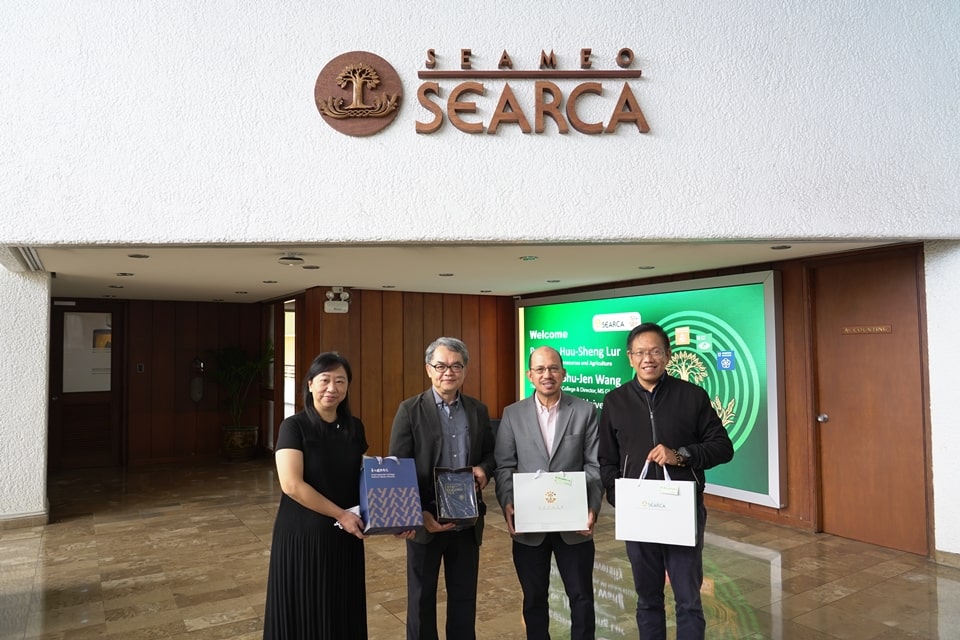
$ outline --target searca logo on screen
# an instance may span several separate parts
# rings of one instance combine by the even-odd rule
[[[635,130],[639,133],[648,133],[650,128],[631,84],[641,82],[642,70],[634,68],[635,56],[630,48],[618,48],[606,63],[589,48],[581,48],[576,53],[575,69],[560,64],[554,51],[540,50],[537,67],[522,68],[505,49],[499,56],[495,68],[476,68],[472,49],[455,51],[457,68],[444,68],[440,61],[447,58],[433,49],[427,49],[423,69],[418,71],[417,101],[427,117],[413,121],[417,133],[425,135],[437,133],[447,121],[459,131],[469,134],[496,134],[501,128],[514,127],[525,134],[568,133],[572,130],[589,135]],[[355,51],[337,55],[325,65],[318,76],[315,87],[315,103],[324,121],[340,133],[353,136],[366,136],[378,133],[394,122],[405,101],[402,81],[396,70],[387,60],[370,52]],[[495,108],[485,108],[480,101],[498,95]],[[528,98],[520,100],[514,88],[522,85]],[[602,119],[580,114],[597,113],[598,108],[608,115]],[[591,109],[582,108],[590,100]]]

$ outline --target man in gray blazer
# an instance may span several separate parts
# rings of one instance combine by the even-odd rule
[[[541,347],[530,353],[527,375],[535,389],[534,395],[505,408],[496,437],[496,493],[513,540],[513,559],[523,594],[523,614],[528,640],[549,640],[549,616],[548,599],[551,553],[555,558],[568,599],[571,613],[571,640],[593,640],[595,636],[595,618],[592,573],[595,551],[592,532],[601,505],[602,489],[598,461],[598,426],[595,406],[591,403],[560,391],[566,374],[560,354],[551,347]],[[586,531],[574,532],[516,534],[514,526],[513,474],[539,471],[585,471],[589,514]]]
[[[413,536],[407,535],[407,610],[406,627],[408,640],[436,640],[438,636],[436,600],[440,567],[443,563],[447,599],[446,638],[474,640],[480,545],[482,538],[484,505],[479,501],[480,515],[475,525],[458,527],[453,523],[440,524],[437,519],[437,505],[434,477],[435,467],[461,468],[472,467],[478,498],[494,471],[494,441],[487,408],[481,401],[459,393],[465,381],[469,355],[465,344],[456,338],[440,337],[425,350],[425,367],[432,384],[431,388],[402,402],[398,409],[392,426],[389,455],[405,458],[414,458],[423,511],[424,527]]]

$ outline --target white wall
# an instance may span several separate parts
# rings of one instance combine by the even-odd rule
[[[425,4],[398,2],[247,3],[230,0],[180,4],[122,0],[96,2],[6,0],[0,9],[0,121],[2,128],[0,202],[24,218],[3,235],[24,244],[67,242],[231,242],[355,240],[730,238],[948,238],[960,236],[958,85],[960,81],[960,4],[954,0],[897,2],[724,1],[448,2]],[[496,135],[466,135],[448,124],[434,136],[416,135],[413,122],[429,118],[415,100],[427,48],[433,47],[443,68],[457,69],[460,47],[473,49],[475,68],[493,69],[506,48],[519,68],[536,68],[541,49],[555,51],[562,68],[577,68],[580,47],[593,48],[596,68],[611,69],[619,47],[633,48],[644,78],[632,84],[652,130],[645,136],[625,128],[612,135],[557,134],[523,135],[509,126]],[[324,64],[340,52],[369,50],[389,60],[401,75],[405,93],[397,121],[381,134],[362,139],[340,135],[323,122],[313,102],[314,81]],[[604,119],[612,108],[621,84],[607,80],[605,97],[585,100]],[[488,120],[503,83],[490,80],[482,110]],[[512,82],[520,101],[532,105],[532,82]]]
[[[0,521],[28,517],[41,517],[47,515],[46,486],[48,381],[47,377],[50,294],[48,274],[14,273],[0,267],[0,333],[4,337],[0,342],[0,440],[3,452],[0,458]]]
[[[957,409],[957,363],[960,359],[960,338],[957,320],[960,316],[960,297],[957,284],[960,276],[960,242],[933,242],[925,245],[925,269],[928,349],[931,399],[930,410],[931,427],[935,538],[937,550],[960,554],[960,509],[956,495],[960,482],[960,466],[956,463],[960,452],[960,413]]]
[[[175,4],[144,0],[69,1],[5,0],[0,8],[0,245],[476,240],[522,241],[676,239],[960,239],[960,106],[960,3],[950,0],[821,3],[804,0],[518,2],[506,0],[422,4],[379,1],[247,3],[230,0]],[[415,98],[427,47],[436,49],[442,68],[455,69],[461,47],[472,48],[476,68],[493,69],[505,49],[519,68],[536,68],[541,49],[556,52],[561,68],[575,69],[580,48],[591,47],[597,69],[613,69],[617,49],[632,47],[644,78],[631,83],[652,130],[644,136],[623,126],[616,134],[547,133],[527,136],[508,126],[496,135],[466,135],[448,124],[435,135],[416,135],[413,122],[430,118]],[[0,432],[15,443],[0,464],[0,517],[41,510],[46,418],[46,335],[30,335],[47,321],[47,283],[0,269],[0,323],[5,361]],[[950,321],[958,317],[949,286],[960,274],[957,245],[928,244],[928,306],[931,349],[932,410],[938,550],[960,553],[960,507],[947,490],[959,486],[948,466],[959,440],[953,413]],[[313,100],[315,78],[328,59],[351,50],[369,50],[391,61],[405,87],[397,120],[379,135],[356,139],[336,133],[320,118]],[[604,80],[605,96],[583,100],[584,118],[607,119],[621,84]],[[488,121],[503,84],[488,80],[488,95],[478,100],[482,121]],[[530,82],[511,83],[521,104],[532,105]],[[455,82],[442,81],[445,99]],[[565,93],[576,83],[560,81]]]

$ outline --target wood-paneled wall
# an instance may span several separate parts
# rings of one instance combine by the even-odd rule
[[[336,350],[350,360],[354,375],[350,391],[351,410],[365,422],[370,455],[386,455],[395,410],[401,401],[430,387],[424,368],[424,349],[439,336],[460,337],[471,352],[464,392],[485,401],[494,417],[501,415],[503,407],[515,400],[514,311],[512,298],[396,292],[354,291],[348,314],[330,314],[323,311],[324,294],[330,287],[319,287],[306,291],[297,321],[297,373],[303,375],[318,352]],[[220,453],[220,429],[225,421],[219,387],[207,377],[202,401],[195,403],[189,397],[190,364],[196,356],[223,346],[240,345],[252,353],[263,346],[260,305],[146,301],[129,301],[127,317],[129,344],[126,378],[126,461],[131,465],[216,458]],[[261,423],[261,436],[266,432],[256,407],[251,405],[246,416],[248,423]],[[298,396],[303,380],[297,377]]]
[[[336,350],[350,361],[355,376],[350,391],[351,409],[365,424],[371,455],[386,455],[389,442],[390,430],[397,406],[406,398],[422,392],[430,386],[424,365],[424,351],[431,342],[441,336],[457,337],[466,343],[470,356],[463,392],[484,401],[493,417],[499,417],[504,406],[516,400],[515,334],[514,306],[512,298],[484,296],[362,290],[353,291],[348,314],[330,314],[322,311],[327,287],[317,287],[306,292],[304,313],[308,320],[302,349],[298,349],[297,372],[306,372],[313,357],[323,351]]]
[[[326,287],[316,287],[300,297],[297,321],[297,372],[302,375],[317,352],[336,349],[351,361],[355,374],[350,393],[351,409],[365,422],[371,455],[386,454],[393,417],[400,401],[429,387],[423,361],[425,347],[438,336],[456,336],[466,343],[471,353],[464,392],[486,402],[493,418],[516,399],[516,376],[514,303],[511,298],[406,292],[354,291],[348,314],[323,313]],[[221,418],[215,386],[208,381],[204,398],[199,404],[189,400],[188,366],[200,349],[239,342],[253,346],[260,344],[261,320],[259,305],[240,305],[134,301],[129,303],[129,347],[127,401],[128,462],[136,464],[217,456]],[[781,275],[784,382],[784,508],[776,509],[708,495],[708,506],[804,529],[817,528],[818,465],[814,404],[814,370],[811,324],[810,260],[789,261],[611,284],[610,288],[774,269]],[[886,250],[919,252],[917,245]],[[146,364],[144,374],[135,372],[138,362]],[[858,260],[857,254],[842,259]]]
[[[143,301],[128,301],[126,318],[128,339],[125,384],[126,406],[126,460],[129,465],[216,458],[221,452],[221,429],[226,420],[219,386],[205,375],[203,397],[198,403],[192,400],[190,394],[191,364],[198,356],[211,366],[206,352],[227,346],[240,346],[253,353],[264,347],[261,337],[261,310],[259,305],[218,303]],[[259,424],[257,407],[253,402],[244,417],[252,424]]]

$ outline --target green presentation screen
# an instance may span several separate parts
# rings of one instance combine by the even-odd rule
[[[590,401],[601,409],[605,393],[635,377],[626,354],[626,337],[631,329],[642,322],[657,322],[670,336],[672,356],[666,372],[705,388],[733,443],[735,451],[733,462],[707,470],[706,492],[771,507],[781,507],[781,401],[779,295],[777,273],[767,271],[754,273],[561,296],[518,300],[519,398],[528,397],[534,390],[526,375],[528,353],[540,346],[551,346],[561,353],[567,373],[562,390]]]

